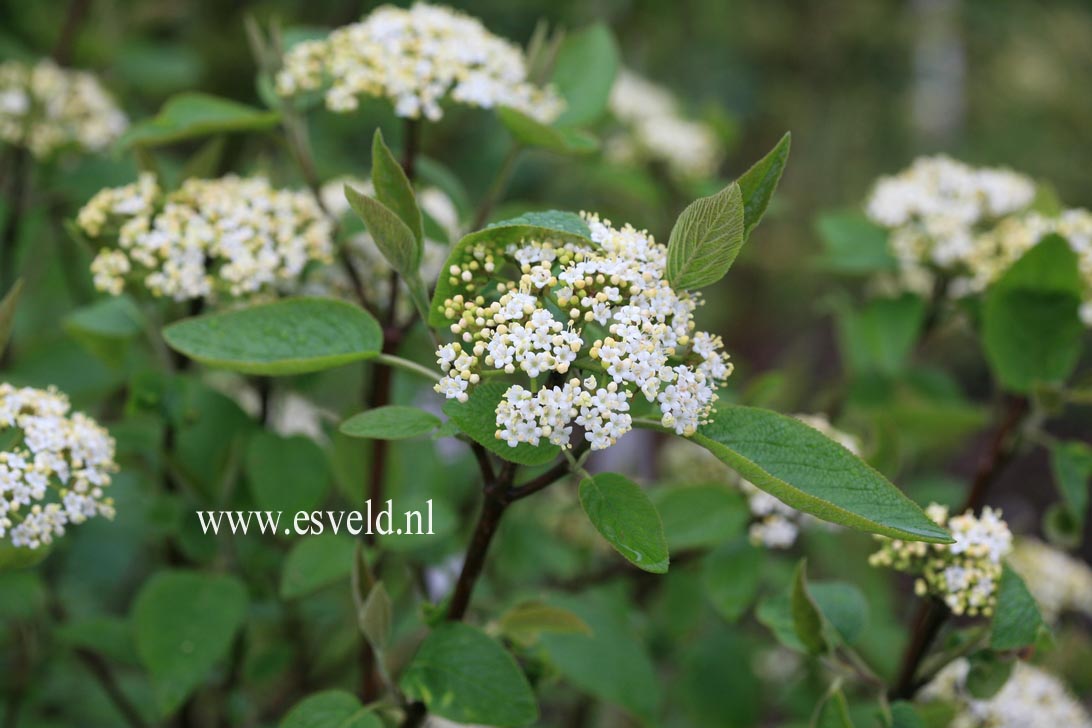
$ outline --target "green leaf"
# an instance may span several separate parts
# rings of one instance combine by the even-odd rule
[[[777,187],[788,159],[791,142],[791,133],[786,132],[774,148],[738,179],[738,185],[741,191],[744,211],[744,238],[748,237],[755,226],[760,222]]]
[[[943,543],[952,542],[947,531],[933,523],[915,504],[868,464],[819,432],[796,419],[758,408],[719,405],[708,424],[702,426],[691,440],[704,447],[751,482],[788,505],[827,521],[895,538]]]
[[[0,355],[6,348],[13,330],[15,313],[23,286],[22,278],[16,280],[0,302]]]
[[[459,428],[462,432],[481,445],[505,459],[518,464],[532,466],[545,464],[555,459],[560,453],[560,447],[549,444],[531,445],[527,443],[521,443],[511,448],[506,442],[496,438],[496,409],[509,385],[499,382],[486,382],[476,386],[466,403],[461,403],[456,400],[448,400],[443,407],[443,411]]]
[[[839,341],[843,359],[850,371],[859,374],[876,372],[891,375],[903,371],[925,319],[926,308],[924,300],[915,295],[907,293],[897,298],[875,298],[858,311],[844,305],[838,318]]]
[[[218,134],[203,144],[200,149],[187,160],[180,174],[180,180],[195,179],[204,179],[217,177],[220,170],[226,144],[226,137]]]
[[[377,650],[384,650],[389,641],[392,629],[392,607],[390,598],[382,581],[377,581],[369,591],[358,616],[361,630],[371,646]]]
[[[279,124],[280,114],[273,111],[265,111],[230,100],[195,92],[185,92],[172,97],[166,102],[155,117],[133,125],[119,140],[121,147],[142,146],[155,146],[213,134],[269,130]]]
[[[1021,577],[1007,564],[1003,570],[997,594],[997,600],[991,627],[990,648],[997,650],[1014,650],[1033,644],[1036,640],[1040,629],[1044,624],[1041,614],[1035,601]]]
[[[834,629],[837,637],[847,644],[851,644],[863,633],[869,618],[869,605],[862,591],[852,584],[838,581],[817,581],[808,583],[808,591],[828,624]]]
[[[381,130],[377,128],[373,138],[372,153],[372,179],[378,201],[396,214],[412,232],[417,242],[417,262],[413,269],[419,267],[423,241],[423,220],[412,185],[401,165],[384,142]]]
[[[342,690],[330,690],[311,695],[296,704],[280,722],[279,728],[382,728],[383,724],[378,717],[362,705],[354,695]]]
[[[15,546],[5,540],[0,542],[0,572],[32,567],[44,560],[52,552],[52,544],[34,549]]]
[[[251,494],[258,508],[292,514],[301,511],[309,511],[322,505],[330,485],[329,463],[324,452],[312,439],[301,435],[284,437],[268,431],[258,431],[250,438],[245,455],[245,470]]]
[[[591,124],[604,114],[620,63],[620,53],[616,42],[608,27],[600,22],[565,37],[557,53],[552,76],[552,82],[566,102],[566,107],[555,123],[563,126]]]
[[[795,651],[804,653],[806,649],[797,635],[792,610],[791,588],[775,595],[768,596],[760,600],[755,611],[756,619],[770,630],[781,644]]]
[[[1002,659],[996,652],[988,650],[982,650],[968,657],[969,667],[966,679],[966,688],[973,697],[980,700],[987,700],[997,694],[1009,679],[1013,670],[1015,662],[1010,659]]]
[[[217,662],[226,657],[236,633],[242,625],[247,605],[247,594],[244,585],[236,577],[183,570],[166,570],[154,574],[144,585],[133,604],[132,619],[138,655],[151,675],[161,715],[165,717],[177,710],[191,693],[204,682]]]
[[[562,634],[581,634],[591,636],[593,631],[580,617],[568,610],[539,601],[531,601],[518,604],[507,610],[498,620],[498,629],[504,637],[521,646],[528,647],[536,643],[543,633]]]
[[[593,153],[599,148],[599,141],[587,131],[571,128],[560,128],[544,124],[521,112],[509,107],[499,107],[496,111],[501,122],[517,142],[528,147],[537,148],[563,155],[581,155]]]
[[[826,694],[817,708],[811,724],[812,728],[853,728],[854,724],[851,718],[847,701],[841,689],[835,688]]]
[[[1037,383],[1063,382],[1073,371],[1079,359],[1084,328],[1078,315],[1082,286],[1076,255],[1063,238],[1051,234],[1031,248],[987,290],[983,314],[982,336],[987,358],[996,376],[1006,389],[1022,393],[1030,392]]]
[[[441,420],[433,414],[415,407],[395,405],[390,405],[364,411],[354,415],[342,423],[339,429],[342,433],[352,437],[368,439],[395,440],[417,437],[431,432],[441,425]]]
[[[824,623],[823,616],[808,590],[805,571],[807,561],[801,560],[795,569],[791,590],[790,607],[795,632],[800,642],[809,654],[820,654],[827,651],[828,644],[824,634]]]
[[[600,534],[624,557],[639,568],[654,573],[666,573],[669,565],[668,548],[660,516],[644,491],[637,485],[623,476],[612,473],[600,473],[582,481],[579,488],[581,505]]]
[[[726,274],[744,243],[744,209],[740,186],[735,182],[711,196],[700,198],[692,203],[680,214],[671,232],[668,245],[666,275],[673,287],[679,290],[700,288],[716,282]]]
[[[298,298],[210,314],[180,321],[165,328],[163,334],[169,346],[190,358],[207,365],[243,373],[276,376],[315,372],[374,357],[381,349],[382,333],[378,323],[369,313],[352,304],[331,299]]]
[[[427,636],[401,677],[400,686],[409,698],[424,701],[431,713],[461,723],[473,723],[494,726],[524,726],[537,720],[538,712],[535,696],[522,671],[512,656],[493,640],[479,630],[466,624],[453,622],[440,625]]]
[[[348,583],[355,553],[355,540],[347,534],[324,533],[303,538],[294,543],[284,560],[281,573],[279,592],[282,599],[294,599],[309,595],[322,588],[341,582]]]
[[[141,333],[145,326],[144,315],[132,299],[125,295],[103,299],[78,309],[66,316],[63,322],[65,330],[91,352],[108,362],[120,362],[126,350],[126,343]]]
[[[925,728],[925,724],[913,704],[906,701],[896,701],[890,705],[892,719],[891,728]]]
[[[444,302],[474,286],[475,290],[485,284],[490,276],[484,271],[478,270],[471,282],[454,279],[448,273],[453,265],[463,266],[472,259],[472,251],[481,246],[497,254],[502,254],[508,245],[527,239],[545,241],[571,242],[591,246],[590,231],[582,218],[572,213],[553,210],[551,211],[525,214],[513,219],[491,224],[486,228],[463,237],[455,246],[444,265],[438,280],[429,313],[429,325],[435,328],[444,327],[451,323],[444,311]]]
[[[705,593],[718,613],[730,622],[735,622],[744,614],[757,597],[763,560],[763,552],[755,547],[745,538],[737,538],[708,553],[702,560],[701,577]]]
[[[660,488],[650,491],[649,495],[661,517],[669,549],[673,551],[715,546],[729,541],[743,533],[750,518],[750,512],[745,499],[737,490],[720,485],[697,485]]]
[[[1075,440],[1055,443],[1050,446],[1050,455],[1051,467],[1055,482],[1062,496],[1068,512],[1074,520],[1078,531],[1083,531],[1083,525],[1088,506],[1090,481],[1092,481],[1092,446]]]
[[[822,268],[836,273],[859,274],[893,271],[896,267],[896,262],[888,247],[886,230],[872,222],[860,212],[825,213],[818,220],[816,228],[825,250],[818,262]]]
[[[348,185],[344,185],[345,196],[351,207],[364,223],[380,251],[395,270],[404,278],[408,280],[417,277],[422,251],[422,243],[413,230],[396,213],[381,202],[357,191]]]

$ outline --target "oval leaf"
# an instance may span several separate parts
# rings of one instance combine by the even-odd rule
[[[216,663],[226,656],[237,631],[243,623],[247,604],[246,588],[236,577],[180,570],[158,572],[146,582],[137,597],[133,607],[132,618],[138,655],[151,675],[161,715],[172,714],[206,678]]]
[[[582,125],[596,121],[605,111],[620,63],[620,53],[615,40],[608,27],[600,22],[565,37],[558,51],[552,76],[552,82],[566,102],[566,108],[556,122],[560,125]]]
[[[1044,624],[1038,606],[1020,575],[1005,564],[998,588],[996,605],[991,628],[990,647],[996,650],[1014,650],[1033,644],[1036,640],[1040,629]]]
[[[538,718],[538,710],[534,694],[518,664],[499,644],[479,630],[466,624],[452,622],[441,625],[431,632],[422,643],[413,659],[401,675],[400,686],[409,698],[423,701],[433,714],[461,723],[471,723],[505,727],[528,725]]]
[[[509,107],[498,107],[497,112],[498,118],[517,142],[529,147],[538,148],[564,155],[582,155],[594,152],[599,148],[598,140],[586,131],[570,128],[558,128],[544,124],[521,112]]]
[[[705,593],[717,612],[731,623],[737,621],[751,605],[757,596],[760,581],[763,552],[754,546],[744,537],[729,542],[707,554],[702,560],[701,577]]]
[[[737,183],[733,183],[716,194],[696,200],[685,209],[676,221],[669,238],[666,277],[676,289],[695,289],[715,283],[727,273],[744,243],[744,211],[740,187]]]
[[[507,639],[524,646],[533,645],[542,633],[592,635],[591,629],[579,616],[568,610],[539,601],[523,602],[512,607],[501,616],[498,622],[498,629]]]
[[[579,492],[581,504],[595,527],[612,546],[628,560],[639,568],[654,573],[666,573],[669,565],[668,548],[660,516],[644,491],[637,485],[623,476],[611,473],[601,473],[581,481]]]
[[[155,146],[198,137],[227,132],[259,131],[270,129],[279,124],[280,114],[273,111],[265,111],[230,100],[202,93],[186,92],[170,98],[155,117],[132,126],[118,142],[123,148],[135,145]]]
[[[721,405],[691,439],[704,447],[755,485],[793,507],[827,521],[894,538],[942,543],[952,542],[948,532],[934,523],[908,498],[877,471],[840,445],[798,420],[771,411],[750,407]]]
[[[190,358],[204,364],[243,373],[276,376],[315,372],[373,357],[379,353],[382,343],[382,334],[378,323],[369,313],[349,303],[330,299],[298,298],[207,315],[180,321],[165,328],[163,334],[169,346]]]
[[[290,513],[308,511],[321,505],[326,495],[330,481],[329,465],[325,453],[312,439],[301,435],[285,437],[266,431],[259,431],[252,436],[246,449],[245,470],[252,497],[259,508]]]
[[[322,534],[304,538],[295,543],[283,563],[279,590],[281,598],[292,599],[305,596],[325,587],[348,579],[352,569],[356,546],[354,540],[346,535]]]
[[[280,728],[382,728],[383,724],[372,712],[362,706],[359,700],[350,693],[339,690],[330,690],[311,695],[295,705],[279,724]]]
[[[420,436],[433,431],[441,424],[441,420],[433,414],[418,408],[406,406],[390,405],[369,410],[356,414],[341,424],[340,431],[347,436],[367,439],[396,440]]]

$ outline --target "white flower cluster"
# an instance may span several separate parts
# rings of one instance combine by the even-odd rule
[[[35,549],[62,535],[68,525],[81,523],[94,516],[114,517],[113,501],[104,492],[117,468],[114,458],[115,444],[108,432],[82,413],[69,414],[70,406],[67,397],[53,389],[18,388],[3,382],[0,386],[0,435],[7,444],[0,454],[0,539],[7,535],[14,546]]]
[[[344,243],[354,269],[359,277],[366,296],[372,301],[388,301],[393,269],[376,245],[373,237],[365,230],[349,237]],[[432,219],[450,240],[456,240],[461,233],[457,209],[449,197],[438,188],[428,187],[417,192],[417,201],[423,213]],[[375,196],[372,182],[349,177],[335,179],[323,185],[320,193],[325,209],[337,219],[343,220],[350,214],[350,207],[344,193],[346,183],[367,196]],[[326,266],[317,271],[303,287],[303,292],[312,295],[352,298],[355,292],[346,272],[341,266]],[[450,249],[448,242],[431,239],[426,234],[419,272],[424,282],[430,286],[437,280]],[[398,300],[397,307],[400,318],[408,315],[413,309],[409,295],[402,295]],[[407,293],[405,282],[398,276],[401,293]]]
[[[409,10],[387,5],[379,7],[361,21],[338,29],[324,39],[302,42],[288,51],[276,80],[277,92],[286,97],[325,89],[325,106],[336,113],[356,110],[360,96],[383,97],[391,101],[398,117],[437,119],[443,117],[440,103],[446,96],[459,103],[484,108],[509,106],[547,124],[562,112],[564,103],[552,87],[540,87],[528,82],[524,53],[515,45],[490,33],[479,20],[444,6],[416,3]]]
[[[1092,569],[1084,562],[1034,539],[1020,539],[1016,544],[1008,562],[1021,575],[1038,604],[1045,619],[1053,624],[1063,612],[1078,612],[1092,619]]]
[[[309,262],[331,262],[333,253],[332,226],[312,196],[305,192],[274,189],[265,178],[228,176],[214,180],[187,179],[177,191],[164,193],[153,175],[145,173],[135,184],[100,191],[78,212],[77,225],[92,240],[103,245],[91,266],[96,288],[118,296],[128,283],[137,283],[157,297],[167,297],[178,301],[227,295],[234,297],[293,290]]]
[[[754,544],[776,549],[788,549],[794,545],[803,527],[813,524],[831,525],[787,505],[738,475],[705,449],[680,440],[671,440],[665,446],[661,455],[663,477],[669,481],[695,484],[715,482],[722,482],[739,488],[746,497],[753,520],[749,528],[750,539]],[[823,414],[795,414],[795,418],[815,429],[856,455],[861,455],[862,448],[859,438],[835,428]]]
[[[609,158],[620,163],[630,163],[642,159],[663,163],[672,175],[680,179],[704,179],[713,176],[723,158],[723,149],[713,129],[706,124],[688,119],[681,115],[676,100],[670,91],[624,68],[619,74],[610,94],[609,107],[614,117],[626,127],[626,133],[617,135],[607,141],[606,151]]]
[[[497,437],[512,446],[522,443],[538,444],[541,438],[565,447],[575,425],[581,426],[593,450],[607,448],[632,428],[631,401],[638,391],[658,406],[661,423],[682,435],[691,435],[705,419],[717,397],[717,391],[733,370],[719,337],[695,330],[693,314],[699,299],[691,293],[674,291],[665,279],[666,250],[647,233],[628,226],[618,228],[587,213],[592,245],[558,240],[526,240],[497,254],[487,243],[471,248],[462,262],[451,265],[448,281],[465,291],[445,301],[445,313],[458,340],[437,350],[438,361],[445,375],[435,389],[449,398],[466,401],[470,388],[484,376],[521,373],[529,379],[529,386],[513,383],[496,410]],[[494,276],[504,279],[504,272],[514,266],[519,272],[497,286],[497,296],[487,301],[478,288]]]
[[[918,575],[914,590],[920,595],[932,594],[941,598],[955,615],[991,616],[996,599],[996,591],[1002,571],[1002,559],[1012,551],[1012,534],[999,511],[986,506],[978,518],[970,510],[961,515],[949,517],[948,508],[934,503],[926,509],[926,514],[936,523],[947,528],[955,539],[953,544],[930,544],[877,537],[884,545],[868,559],[870,564]]]
[[[43,60],[33,65],[17,61],[0,62],[0,140],[10,144],[24,146],[37,158],[48,157],[61,148],[74,147],[88,151],[102,150],[120,136],[128,126],[128,119],[92,73],[63,69],[50,60]]]
[[[925,295],[932,294],[938,273],[952,279],[953,292],[966,291],[966,278],[979,234],[1001,218],[1025,209],[1031,204],[1035,195],[1035,185],[1029,178],[1006,169],[975,168],[944,156],[919,158],[907,169],[897,175],[880,178],[866,203],[866,212],[872,220],[890,231],[889,246],[898,264],[897,286]]]
[[[1054,218],[1035,213],[1005,218],[996,227],[980,236],[973,252],[968,256],[967,267],[972,272],[966,287],[969,292],[982,291],[1025,253],[1050,234],[1058,234],[1066,240],[1078,257],[1078,265],[1084,284],[1084,296],[1080,311],[1081,317],[1086,326],[1092,327],[1092,213],[1084,209],[1069,209]]]
[[[1060,679],[1038,667],[1022,662],[1017,662],[1009,679],[995,695],[988,699],[978,699],[971,695],[966,686],[971,663],[965,657],[952,662],[939,672],[935,678],[918,693],[917,699],[924,701],[942,701],[956,704],[958,711],[949,728],[1030,728],[1034,726],[1050,726],[1070,728],[1092,728],[1092,719],[1079,700],[1075,698]]]

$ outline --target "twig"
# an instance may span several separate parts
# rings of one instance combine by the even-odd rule
[[[91,5],[91,0],[71,0],[59,35],[51,54],[54,61],[61,66],[66,66],[70,63],[77,35]]]

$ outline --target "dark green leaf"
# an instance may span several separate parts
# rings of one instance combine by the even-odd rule
[[[389,405],[358,413],[342,423],[339,429],[343,433],[352,437],[368,439],[395,440],[416,437],[430,433],[441,425],[441,420],[433,414],[415,407],[395,405]]]
[[[905,701],[897,701],[890,705],[892,719],[891,728],[925,728],[925,724],[913,704]]]
[[[479,630],[466,624],[451,622],[440,625],[428,635],[403,673],[400,682],[401,688],[409,698],[423,701],[433,714],[462,723],[474,723],[492,726],[522,726],[534,722],[538,716],[536,699],[520,667],[508,652]]]
[[[544,124],[521,112],[509,107],[499,107],[497,110],[498,118],[517,142],[528,147],[543,149],[557,154],[568,155],[581,155],[593,153],[599,148],[598,140],[586,131],[572,128],[560,128]]]
[[[891,375],[902,371],[917,339],[925,318],[925,302],[919,297],[912,294],[905,294],[898,298],[878,298],[871,301],[860,311],[844,307],[838,319],[840,347],[847,367],[854,373],[863,374],[876,372]]]
[[[1072,517],[1078,530],[1083,530],[1084,519],[1088,506],[1090,481],[1092,481],[1092,446],[1075,440],[1053,444],[1050,448],[1051,466],[1055,482]]]
[[[658,488],[648,493],[661,517],[668,545],[672,551],[713,546],[729,541],[742,534],[751,516],[745,498],[737,491],[721,485],[697,485]]]
[[[497,439],[496,408],[509,386],[499,382],[486,382],[476,386],[466,403],[460,403],[456,400],[449,400],[444,404],[443,411],[459,428],[465,434],[489,450],[512,462],[531,466],[545,464],[555,459],[560,453],[560,447],[546,443],[533,446],[523,442],[512,448],[504,441]]]
[[[419,265],[423,240],[423,223],[422,214],[418,206],[412,185],[401,165],[384,142],[381,130],[377,128],[373,138],[372,153],[372,179],[378,201],[396,214],[412,232],[418,244],[416,269]]]
[[[1055,234],[1046,237],[1026,253],[987,291],[983,314],[983,341],[989,362],[998,379],[1007,390],[1024,393],[1030,392],[1037,383],[1062,382],[1071,374],[1078,361],[1084,329],[1078,314],[1082,288],[1076,255],[1065,240]]]
[[[345,197],[354,211],[362,220],[376,245],[395,271],[408,280],[417,276],[422,252],[422,243],[415,233],[396,213],[381,202],[357,191],[346,184],[344,188]]]
[[[679,290],[700,288],[716,282],[726,274],[739,252],[744,241],[744,207],[739,184],[733,183],[712,196],[700,198],[689,205],[676,220],[669,239],[666,274],[673,287]]]
[[[1043,619],[1036,603],[1021,577],[1006,564],[1003,571],[997,593],[997,601],[991,627],[990,647],[996,650],[1014,650],[1033,644],[1037,638],[1040,628],[1044,626]]]
[[[52,546],[41,546],[35,549],[15,546],[5,540],[0,542],[0,572],[10,570],[28,568],[37,564],[44,560],[52,551]]]
[[[140,659],[151,675],[161,715],[166,716],[177,710],[191,693],[204,682],[217,662],[226,657],[236,633],[243,623],[247,605],[247,590],[236,577],[179,570],[157,572],[144,584],[133,605],[132,618],[137,649]]]
[[[772,150],[739,178],[738,183],[742,196],[744,211],[744,238],[748,237],[753,229],[761,220],[776,189],[788,159],[791,142],[791,133],[787,132]]]
[[[566,102],[566,107],[556,122],[560,125],[584,125],[596,121],[605,111],[620,63],[620,53],[614,38],[606,24],[598,23],[566,36],[559,49],[554,66],[552,82]]]
[[[612,473],[601,473],[581,481],[579,492],[581,504],[595,527],[616,550],[637,567],[653,573],[666,573],[669,565],[668,549],[660,516],[644,491],[637,485],[623,476]]]
[[[869,607],[864,595],[856,586],[845,582],[832,581],[828,582],[809,582],[808,591],[822,614],[841,640],[851,645],[863,632],[868,622],[869,614]]]
[[[341,582],[348,583],[355,554],[355,543],[353,538],[346,534],[323,533],[299,539],[292,547],[283,563],[279,591],[282,599],[293,599],[306,596],[322,588]]]
[[[135,145],[154,146],[220,133],[268,130],[277,125],[280,117],[277,112],[263,111],[234,101],[196,92],[186,92],[168,99],[155,117],[132,126],[118,141],[124,148]]]
[[[797,566],[794,575],[791,591],[790,606],[794,628],[798,639],[809,654],[820,654],[827,651],[828,645],[825,635],[823,616],[810,593],[806,582],[805,561],[802,560]]]
[[[701,576],[705,593],[718,613],[731,623],[738,620],[752,604],[757,596],[760,581],[763,552],[755,547],[746,538],[737,538],[712,551],[702,559]]]
[[[251,494],[258,508],[275,512],[280,511],[290,514],[300,511],[309,511],[321,505],[329,489],[330,477],[328,460],[320,447],[310,438],[300,435],[285,437],[266,431],[259,431],[251,437],[246,451],[245,470]]]
[[[330,690],[311,695],[298,703],[292,708],[279,724],[279,728],[383,728],[383,723],[354,696],[346,691]]]
[[[173,349],[203,364],[244,373],[277,376],[319,371],[374,357],[381,350],[382,334],[379,325],[369,313],[349,303],[330,299],[297,298],[206,315],[177,322],[164,329],[164,338]]]
[[[996,695],[1008,680],[1013,670],[1015,662],[1010,659],[1002,659],[995,651],[983,650],[969,656],[969,668],[966,679],[966,688],[973,697],[980,700],[986,700]]]
[[[721,405],[713,413],[711,422],[701,427],[691,439],[707,449],[754,484],[787,504],[825,520],[854,528],[897,538],[945,543],[950,541],[948,533],[930,520],[916,505],[869,465],[816,430],[793,418],[757,408]]]

